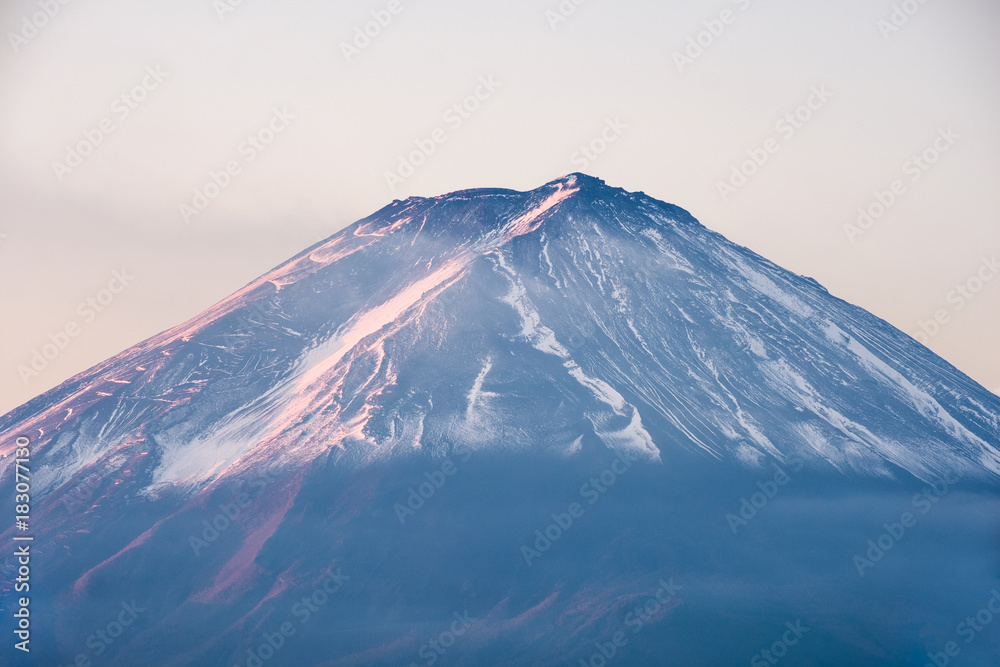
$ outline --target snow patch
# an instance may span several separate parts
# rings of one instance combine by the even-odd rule
[[[638,409],[628,403],[621,394],[605,381],[589,376],[572,357],[568,349],[558,341],[554,331],[541,323],[540,315],[528,297],[524,285],[506,262],[502,253],[497,253],[497,262],[510,284],[510,292],[501,300],[517,311],[521,324],[521,336],[530,341],[535,349],[561,359],[570,376],[589,391],[597,400],[608,405],[617,417],[629,417],[629,424],[623,428],[606,430],[595,424],[595,431],[610,448],[635,450],[655,459],[659,459],[660,451],[653,442],[652,438],[643,426]]]

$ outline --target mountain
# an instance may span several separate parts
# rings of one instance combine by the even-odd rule
[[[985,605],[1000,580],[996,557],[1000,427],[1000,400],[914,340],[871,314],[709,230],[680,208],[574,173],[528,193],[487,188],[395,202],[296,256],[186,323],[128,349],[0,418],[1,485],[14,505],[16,437],[30,441],[32,653],[50,662],[137,665],[611,664],[746,664],[860,665],[923,664],[960,641],[963,664],[987,664],[1000,643],[984,629],[967,644],[956,624]],[[6,560],[5,607],[13,606],[16,559]]]

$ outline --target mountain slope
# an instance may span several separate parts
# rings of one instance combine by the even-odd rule
[[[976,488],[994,489],[1000,469],[1000,399],[888,324],[705,228],[683,210],[576,173],[530,192],[482,189],[396,202],[300,254],[188,322],[139,344],[0,418],[0,453],[10,462],[17,435],[31,439],[36,538],[51,585],[42,595],[60,651],[70,651],[87,626],[66,620],[94,601],[135,594],[118,576],[139,574],[157,616],[146,633],[113,649],[123,664],[186,664],[200,660],[251,661],[252,642],[285,617],[295,595],[320,585],[322,568],[347,560],[366,587],[342,597],[342,614],[370,620],[350,633],[332,626],[294,649],[307,664],[370,664],[418,658],[424,605],[448,628],[454,601],[475,598],[490,614],[469,630],[468,654],[512,664],[550,664],[577,640],[597,642],[616,601],[642,594],[697,552],[704,520],[720,524],[730,485],[793,469],[828,503],[843,483],[863,487],[889,506],[905,486],[959,479]],[[625,475],[640,481],[600,506],[591,541],[580,530],[570,561],[544,560],[542,575],[522,549],[571,502],[590,470]],[[608,565],[601,585],[576,580],[585,553]],[[712,560],[738,589],[740,559],[719,555],[732,546],[722,541]],[[655,526],[698,497],[669,539]],[[877,656],[871,645],[833,634],[828,645]],[[543,652],[534,627],[561,627]],[[612,497],[606,481],[579,496]],[[415,561],[427,579],[403,584]],[[439,583],[445,571],[465,573],[458,582]],[[657,634],[673,647],[685,632]],[[4,466],[4,488],[13,488],[11,466]],[[451,498],[424,512],[438,492]],[[699,652],[689,647],[688,664],[702,664]],[[631,562],[624,544],[647,556]],[[183,641],[153,639],[167,629]],[[154,569],[174,583],[145,579]]]

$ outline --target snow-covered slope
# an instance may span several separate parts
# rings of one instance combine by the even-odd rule
[[[307,508],[327,530],[346,506],[354,518],[389,482],[353,483],[454,458],[500,461],[544,461],[568,471],[606,450],[651,471],[691,465],[753,476],[790,464],[820,477],[872,483],[958,478],[992,486],[1000,473],[1000,399],[878,317],[833,297],[814,280],[795,275],[707,229],[680,208],[575,173],[530,192],[479,190],[397,201],[300,254],[190,321],[127,350],[0,418],[1,484],[10,488],[16,436],[32,440],[33,493],[53,568],[66,588],[49,591],[52,605],[75,609],[107,577],[155,561],[151,545],[170,536],[187,550],[181,518],[212,510],[217,499],[265,471],[280,480],[255,518],[210,565],[201,559],[179,589],[164,592],[163,614],[212,618],[211,605],[246,598],[246,614],[283,592],[308,556],[297,543],[286,560],[262,562]],[[317,475],[339,479],[340,490],[325,501]],[[202,649],[186,645],[173,658],[181,664]]]
[[[570,449],[585,422],[608,446],[655,459],[679,446],[748,465],[796,457],[851,473],[890,475],[900,467],[926,480],[946,469],[973,475],[1000,474],[998,399],[898,330],[701,226],[683,210],[573,174],[530,193],[481,190],[395,203],[299,255],[186,324],[132,348],[7,415],[0,422],[4,451],[9,456],[15,432],[35,439],[40,455],[36,494],[49,494],[88,466],[130,467],[133,475],[148,475],[143,491],[152,494],[163,488],[197,490],[215,479],[266,462],[297,466],[353,440],[355,456],[368,461],[431,445],[449,434],[481,447]]]

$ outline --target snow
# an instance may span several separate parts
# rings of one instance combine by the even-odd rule
[[[507,264],[501,252],[497,256],[498,266],[507,276],[510,283],[510,292],[502,299],[518,313],[521,324],[521,336],[529,340],[538,351],[560,358],[569,375],[590,392],[594,398],[610,407],[615,415],[629,418],[629,425],[619,430],[605,430],[594,424],[598,434],[609,448],[637,452],[656,459],[660,459],[660,451],[654,443],[652,438],[642,425],[641,415],[636,407],[627,403],[622,395],[609,384],[599,378],[589,376],[571,355],[568,349],[558,341],[553,330],[542,324],[539,313],[527,296],[524,285]]]
[[[592,179],[569,177],[529,193],[468,191],[460,195],[408,200],[331,237],[272,270],[196,317],[115,356],[0,421],[0,455],[12,454],[14,435],[27,434],[35,441],[33,489],[40,499],[68,484],[84,470],[127,460],[137,470],[131,492],[155,494],[166,488],[191,493],[265,462],[300,468],[335,448],[349,449],[356,464],[438,448],[455,439],[478,448],[541,447],[576,457],[586,446],[588,424],[606,446],[658,461],[676,447],[739,466],[756,467],[797,457],[846,475],[890,476],[905,471],[925,480],[946,469],[985,479],[1000,474],[1000,400],[898,331],[682,216],[671,218],[641,194],[623,198]],[[235,332],[249,344],[236,352],[224,340]]]

